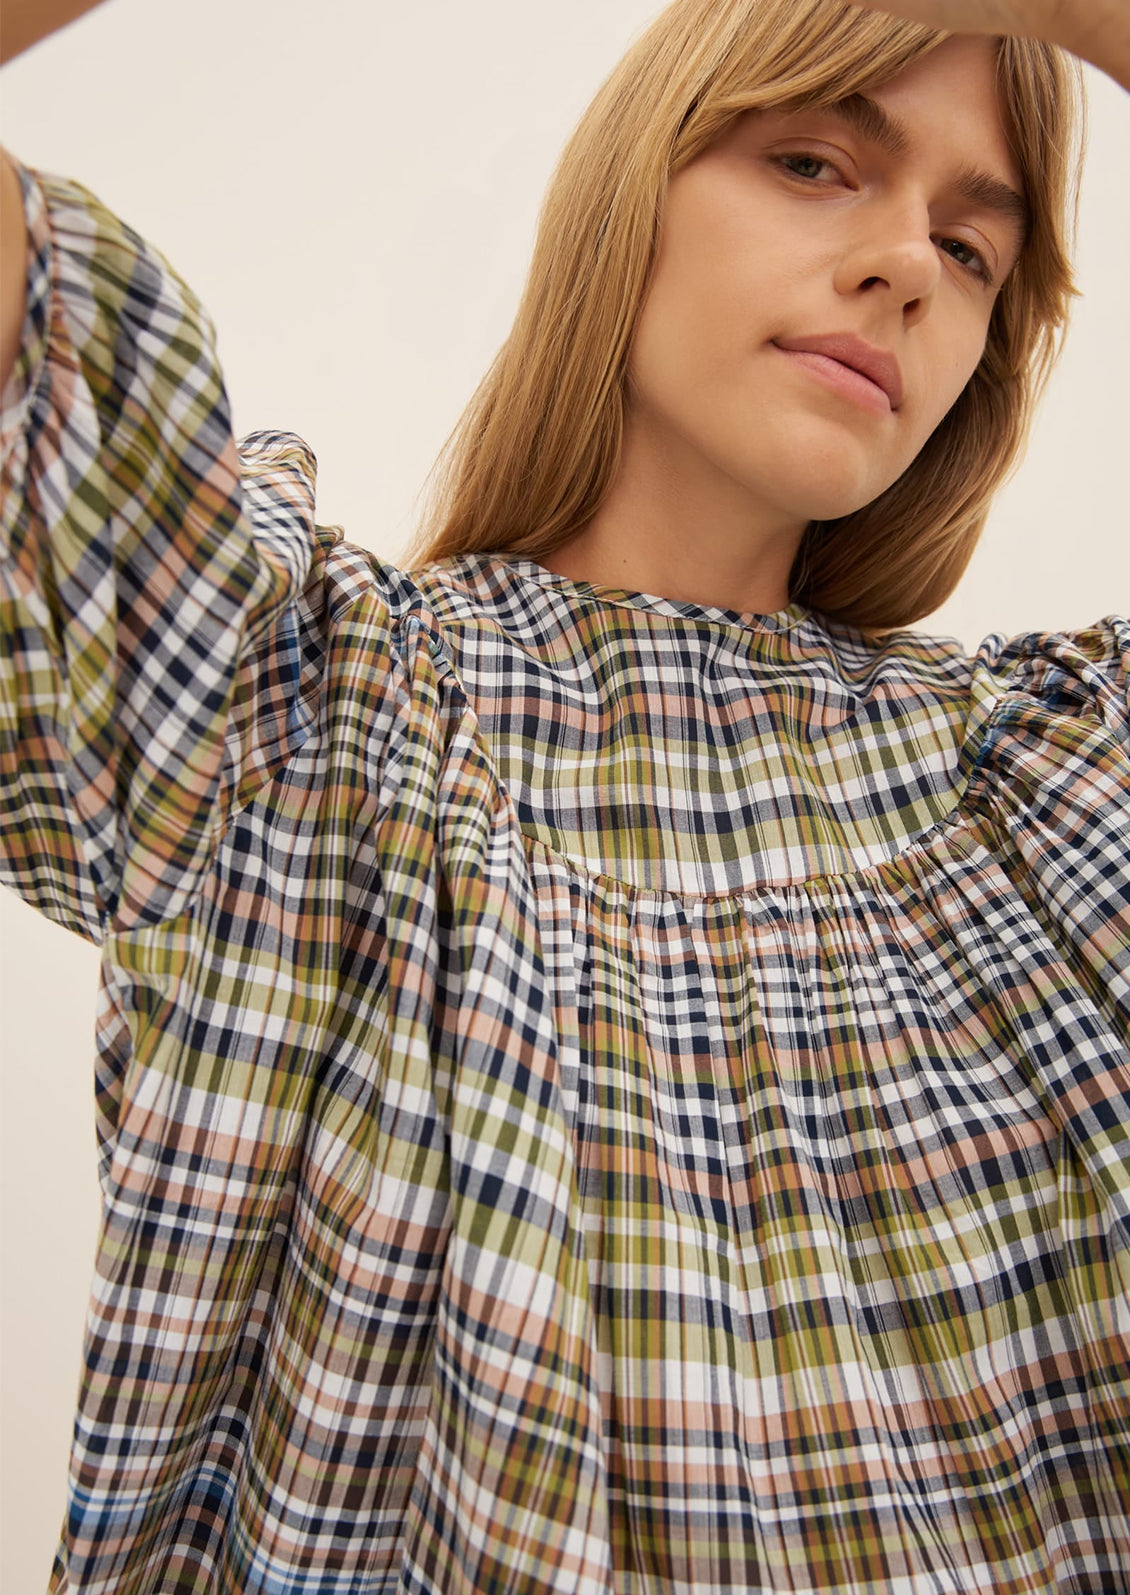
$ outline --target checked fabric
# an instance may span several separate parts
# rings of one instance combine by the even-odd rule
[[[498,551],[401,571],[314,522],[314,455],[293,433],[256,432],[236,443],[208,315],[165,259],[78,183],[18,165],[30,237],[24,345],[3,402],[2,880],[103,951],[94,1076],[102,1213],[53,1595],[1110,1595],[1130,1589],[1130,627],[1115,616],[1075,633],[988,637],[977,650],[907,630],[876,643],[799,605],[759,616],[574,581]]]

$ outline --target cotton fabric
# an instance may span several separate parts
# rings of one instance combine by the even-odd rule
[[[4,644],[0,732],[5,883],[103,950],[94,1081],[102,1210],[64,1521],[49,1591],[98,1595],[544,1595],[1110,1593],[1130,1588],[1130,623],[1114,615],[1076,633],[988,637],[977,650],[908,630],[877,643],[800,605],[762,616],[574,581],[500,552],[401,571],[314,522],[315,457],[293,433],[256,432],[236,443],[209,316],[166,259],[76,181],[18,166],[30,236],[24,344],[1,410]]]

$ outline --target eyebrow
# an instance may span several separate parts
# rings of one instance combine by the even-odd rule
[[[909,148],[911,140],[905,124],[872,99],[857,93],[818,108],[844,121],[864,138],[892,156],[902,155]],[[970,204],[996,213],[1017,227],[1023,238],[1027,236],[1032,221],[1031,210],[1027,200],[1007,183],[988,173],[967,165],[960,170],[954,182],[954,190]]]

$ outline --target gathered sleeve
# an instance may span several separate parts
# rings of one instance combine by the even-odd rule
[[[1130,619],[1113,615],[1074,632],[1026,634],[1008,641],[997,635],[986,639],[978,651],[973,682],[989,709],[972,742],[976,755],[964,805],[980,817],[994,849],[1038,924],[1058,949],[1074,986],[1103,1014],[1102,1023],[1130,1042]],[[1079,1018],[1078,1057],[1087,1052],[1090,1021]],[[1130,1148],[1124,1128],[1119,1131],[1122,1157]]]
[[[28,236],[25,314],[19,351],[0,409],[0,879],[54,921],[100,944],[111,929],[158,922],[180,911],[206,872],[227,821],[302,742],[311,716],[303,704],[293,606],[317,551],[312,507],[315,461],[302,440],[288,433],[257,433],[237,446],[211,322],[201,303],[162,255],[78,182],[28,169],[16,160]]]

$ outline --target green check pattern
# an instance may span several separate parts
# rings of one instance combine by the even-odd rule
[[[2,402],[2,880],[103,951],[94,1077],[102,1209],[63,1524],[49,1591],[87,1595],[1114,1595],[1130,1586],[1130,622],[1113,616],[1075,633],[988,637],[970,657],[956,641],[902,631],[879,645],[799,605],[761,616],[571,581],[529,560],[490,552],[402,572],[314,522],[315,458],[296,435],[261,431],[236,442],[208,314],[165,259],[77,182],[18,166],[31,241],[24,345]]]

